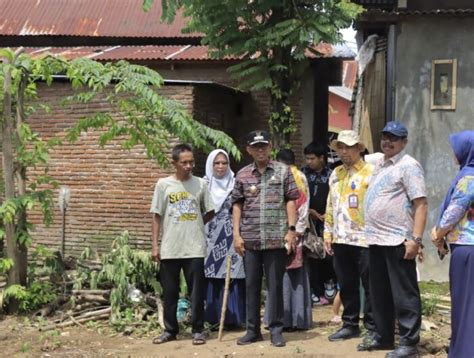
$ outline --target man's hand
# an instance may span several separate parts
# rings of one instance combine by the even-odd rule
[[[155,247],[153,247],[152,250],[152,261],[159,263],[160,261],[160,257],[159,248]]]
[[[421,264],[424,260],[424,256],[423,249],[420,247],[419,246],[418,253],[418,260]]]
[[[420,247],[418,245],[414,240],[407,240],[404,242],[405,248],[405,252],[404,259],[408,260],[412,260],[415,259],[419,252]]]
[[[288,231],[288,232],[285,236],[284,240],[286,244],[285,246],[287,249],[287,254],[289,254],[292,252],[296,251],[297,239],[297,237],[296,232],[292,231]]]
[[[325,215],[319,213],[314,209],[309,209],[309,214],[310,214],[312,218],[317,219],[320,221],[324,221],[324,219]]]
[[[324,248],[327,254],[331,256],[335,255],[334,254],[334,252],[332,248],[332,244],[331,240],[324,240]]]
[[[234,248],[237,254],[241,256],[242,258],[245,254],[245,247],[243,238],[239,235],[235,235],[234,233],[233,242]]]

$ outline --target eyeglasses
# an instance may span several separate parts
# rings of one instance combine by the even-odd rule
[[[384,133],[381,137],[381,141],[386,141],[395,142],[404,139],[404,137],[400,137],[392,134]]]

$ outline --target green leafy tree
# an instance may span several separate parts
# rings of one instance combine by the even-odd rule
[[[28,126],[27,118],[38,109],[50,110],[38,101],[37,83],[42,81],[51,86],[55,74],[66,75],[75,91],[75,95],[64,99],[65,103],[89,102],[98,96],[104,96],[114,109],[114,113],[103,111],[82,119],[68,132],[68,140],[76,140],[82,131],[101,129],[100,144],[104,145],[115,138],[120,138],[126,150],[138,144],[144,145],[148,156],[163,166],[167,165],[170,139],[175,138],[188,142],[203,150],[218,147],[225,149],[238,160],[240,153],[230,137],[224,133],[210,128],[194,120],[180,104],[163,97],[158,93],[164,81],[159,74],[145,67],[122,62],[102,64],[89,59],[78,59],[71,62],[49,56],[37,59],[25,54],[21,48],[14,52],[4,48],[0,52],[0,100],[2,104],[0,111],[3,164],[4,200],[0,206],[1,236],[6,240],[6,261],[0,263],[7,273],[9,286],[14,286],[19,300],[9,299],[10,311],[18,310],[24,291],[16,286],[27,287],[27,253],[32,241],[30,233],[33,226],[27,220],[28,211],[37,207],[42,211],[45,225],[52,223],[53,190],[58,184],[48,174],[49,149],[61,142],[55,139],[46,142]],[[33,179],[27,177],[27,168],[42,167],[44,172]]]
[[[234,78],[239,79],[241,87],[256,90],[268,90],[271,98],[271,112],[269,120],[269,126],[273,134],[275,147],[282,147],[288,144],[290,135],[295,131],[294,117],[289,98],[297,89],[307,63],[307,54],[311,52],[317,54],[316,45],[323,42],[332,44],[341,41],[340,30],[349,26],[354,18],[362,11],[362,7],[347,0],[161,0],[163,12],[163,20],[172,21],[179,8],[184,8],[184,14],[191,17],[186,31],[196,31],[204,34],[203,43],[210,46],[213,56],[222,57],[227,55],[239,57],[243,60],[229,69]],[[144,0],[143,7],[146,12],[155,0]]]

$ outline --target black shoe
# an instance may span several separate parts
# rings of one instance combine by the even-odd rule
[[[272,334],[271,337],[271,344],[276,347],[282,347],[286,346],[286,343],[282,335],[278,333],[279,334]]]
[[[247,332],[245,335],[237,340],[237,345],[248,345],[259,341],[263,341],[263,337],[260,332],[259,334],[251,333]]]
[[[367,338],[363,340],[363,342],[358,345],[357,348],[358,351],[366,351],[385,350],[390,350],[394,349],[394,345],[393,343],[389,343],[381,342],[378,340],[372,337],[367,337]]]
[[[360,336],[360,329],[357,327],[342,327],[342,328],[337,331],[337,332],[333,334],[328,337],[329,341],[340,341],[348,339],[355,338]]]
[[[386,358],[414,358],[419,357],[419,353],[416,345],[412,345],[408,346],[406,345],[402,345],[404,346],[400,346],[393,351],[386,354]]]

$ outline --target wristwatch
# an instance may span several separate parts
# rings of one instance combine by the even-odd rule
[[[289,227],[289,231],[296,232],[296,227],[294,225],[290,225]]]
[[[417,237],[413,236],[411,240],[415,241],[415,242],[419,247],[423,249],[424,247],[423,243],[422,242],[422,237]]]

